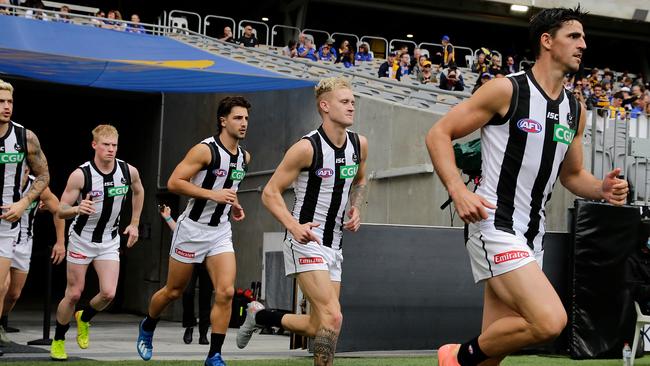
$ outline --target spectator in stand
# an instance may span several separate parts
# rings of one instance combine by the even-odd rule
[[[450,63],[455,63],[455,53],[453,45],[450,43],[450,39],[448,35],[444,35],[441,40],[441,42],[443,47],[442,56],[441,54],[442,62],[442,67],[443,67],[447,68]]]
[[[388,55],[387,61],[381,64],[378,71],[378,78],[387,77],[385,78],[395,79],[395,71],[394,67],[397,55],[396,51],[391,51]]]
[[[572,92],[573,94],[576,98],[582,105],[586,106],[585,98],[582,90],[582,86],[580,85],[576,85],[573,90]]]
[[[9,8],[4,7],[3,5],[11,5],[11,4],[10,0],[0,0],[0,15],[10,15],[10,13]]]
[[[287,57],[294,58],[298,56],[297,48],[298,44],[295,40],[289,40],[288,44],[282,50],[282,54]]]
[[[609,119],[613,119],[617,118],[621,120],[624,120],[626,116],[626,111],[624,107],[622,107],[623,99],[624,101],[624,96],[622,92],[618,92],[613,95],[609,108]]]
[[[423,65],[425,61],[430,61],[426,56],[422,55],[420,55],[416,63],[412,62],[411,73],[411,74],[414,78],[419,79],[419,76],[423,69]]]
[[[478,54],[476,62],[472,65],[471,70],[472,72],[477,73],[481,75],[486,72],[488,72],[488,66],[485,60],[486,58],[486,54],[482,52]]]
[[[373,55],[370,51],[369,43],[363,42],[359,45],[359,50],[356,54],[355,59],[358,62],[372,61],[373,57]]]
[[[234,40],[232,30],[229,26],[224,27],[222,38],[221,36],[219,39],[219,40],[230,43],[234,43],[235,44],[237,43],[235,39]]]
[[[612,83],[607,81],[608,80],[604,78],[605,82],[604,80],[602,84],[603,86],[603,90],[607,97],[611,99],[611,98],[614,93]]]
[[[257,47],[259,43],[257,39],[253,33],[253,27],[250,25],[246,25],[244,28],[244,32],[241,37],[237,39],[237,43],[244,46],[245,47]]]
[[[115,11],[113,10],[109,10],[106,17],[109,20],[104,20],[101,26],[102,28],[109,29],[116,29],[117,25],[115,21]]]
[[[303,46],[298,48],[297,51],[298,57],[302,58],[306,58],[311,60],[314,61],[318,61],[318,57],[317,57],[315,49],[313,46],[313,37],[310,35],[305,35],[304,40],[304,44]]]
[[[348,44],[340,55],[339,60],[341,61],[337,61],[343,63],[346,68],[349,68],[355,66],[355,53],[350,44]],[[335,63],[337,63],[337,62],[336,60]]]
[[[648,107],[648,105],[650,101],[650,96],[641,96],[635,100],[633,104],[633,108],[630,113],[630,117],[633,118],[638,118],[643,114],[645,114],[645,112]]]
[[[48,15],[40,10],[44,9],[44,6],[41,0],[29,0],[23,5],[32,9],[25,11],[25,17],[29,19],[39,19],[44,21],[48,21],[50,20]],[[36,8],[38,10],[32,10]]]
[[[406,52],[400,54],[398,67],[396,77],[397,80],[401,80],[404,77],[410,75],[410,55]]]
[[[598,84],[600,84],[599,68],[593,68],[591,71],[590,78],[589,76],[589,81],[593,87]]]
[[[587,100],[587,109],[591,110],[596,109],[601,109],[609,107],[609,100],[604,92],[601,84],[597,84],[593,86],[593,92],[591,96]]]
[[[497,54],[493,54],[495,55],[492,55],[491,63],[489,67],[488,72],[494,76],[498,74],[503,74],[502,70],[502,66],[500,58]]]
[[[605,68],[603,72],[603,76],[601,82],[604,83],[608,83],[612,84],[612,90],[615,82],[615,81],[613,72],[607,68]]]
[[[340,44],[336,53],[336,58],[335,63],[343,62],[342,61],[343,54],[347,49],[349,53],[349,41],[344,39]]]
[[[510,74],[515,73],[519,71],[519,67],[515,63],[514,57],[512,56],[507,56],[506,60],[506,64],[503,68],[503,74],[507,75]]]
[[[132,33],[140,34],[144,34],[147,32],[142,24],[140,24],[140,18],[138,14],[132,14],[131,19],[131,23],[133,24],[127,24],[127,26],[126,31]]]
[[[432,85],[438,82],[434,72],[432,71],[433,66],[431,62],[425,58],[421,65],[421,69],[417,76],[418,81],[423,84],[427,84],[431,83]],[[420,56],[423,58],[425,56]]]
[[[471,92],[471,94],[473,94],[483,85],[492,79],[494,76],[488,72],[484,72],[486,73],[481,74],[480,78],[477,81]]]
[[[445,90],[464,91],[464,83],[462,75],[459,72],[455,63],[450,63],[448,68],[443,71],[440,76],[440,82],[439,87]]]
[[[95,15],[95,19],[94,17],[91,21],[95,27],[102,27],[104,23],[104,21],[97,18],[105,18],[105,14],[103,11],[99,10]]]
[[[58,22],[65,23],[72,23],[72,20],[71,20],[69,15],[70,11],[69,7],[66,5],[60,7],[59,13],[62,13],[60,14],[56,14],[54,19]]]
[[[644,96],[645,92],[645,88],[644,88],[643,84],[636,84],[632,86],[632,95],[636,96],[640,98]]]
[[[334,47],[334,39],[330,38],[328,38],[325,43],[320,47],[318,53],[320,59],[320,56],[323,52],[323,48],[327,46],[329,50],[327,54],[332,54],[333,60],[330,61],[335,61],[337,57],[337,53],[335,48]]]
[[[420,59],[422,55],[422,50],[419,48],[415,48],[413,52],[413,56],[411,60],[411,64],[410,67],[412,71],[412,75],[417,75],[418,71],[420,70],[414,71],[419,68],[420,64]]]
[[[332,51],[331,46],[329,43],[325,43],[325,44],[321,46],[318,52],[318,58],[322,61],[329,62],[333,62],[337,59],[335,55]]]

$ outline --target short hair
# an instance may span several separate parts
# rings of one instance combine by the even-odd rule
[[[541,52],[541,47],[540,38],[542,34],[547,33],[554,37],[558,29],[562,27],[563,23],[574,20],[582,23],[584,17],[587,13],[583,11],[579,4],[576,8],[572,9],[560,7],[561,8],[555,8],[545,9],[532,17],[530,21],[529,33],[531,46],[536,60],[538,58]]]
[[[13,94],[14,89],[13,87],[10,83],[6,82],[1,79],[0,80],[0,90],[4,90],[9,91],[12,96]]]
[[[618,99],[625,99],[624,96],[623,92],[619,91],[620,92],[616,92],[613,96],[613,98]]]
[[[315,86],[315,96],[318,102],[324,94],[335,90],[340,89],[346,88],[352,90],[352,86],[348,79],[341,77],[332,77],[323,79]]]
[[[251,104],[247,99],[242,96],[228,96],[220,100],[217,110],[217,130],[219,134],[222,130],[220,119],[228,116],[231,112],[234,107],[242,107],[247,109],[247,110],[251,108]]]
[[[93,141],[98,142],[100,137],[114,137],[118,138],[119,136],[117,129],[113,126],[109,124],[101,124],[96,127],[92,130],[93,140]]]

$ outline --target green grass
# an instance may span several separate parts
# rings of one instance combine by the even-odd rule
[[[203,361],[150,361],[145,363],[141,361],[98,361],[84,360],[82,361],[69,361],[64,363],[60,362],[48,361],[2,362],[2,366],[27,366],[31,365],[38,366],[134,366],[144,366],[154,364],[158,366],[192,366],[201,365]],[[618,366],[622,364],[622,360],[590,360],[578,361],[567,358],[559,357],[513,356],[503,361],[502,366],[561,366],[565,365],[582,366]],[[416,357],[352,358],[338,357],[335,361],[336,366],[364,366],[368,365],[377,366],[438,366],[434,357]],[[228,366],[310,366],[314,364],[310,358],[295,358],[286,360],[253,360],[249,361],[239,360],[228,361]],[[635,365],[642,366],[650,366],[650,356],[635,361]]]

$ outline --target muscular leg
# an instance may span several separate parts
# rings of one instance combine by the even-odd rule
[[[298,274],[298,284],[310,303],[313,312],[309,316],[288,314],[282,317],[282,328],[301,334],[315,337],[314,344],[314,365],[332,365],[337,341],[342,323],[342,316],[338,299],[340,288],[340,282],[331,282],[328,271],[311,271]]]
[[[182,299],[182,328],[188,328],[196,326],[196,319],[194,311],[194,304],[195,292],[196,284],[198,276],[198,267],[196,264],[193,269],[192,275],[190,280],[183,292]]]
[[[0,295],[5,296],[7,289],[7,281],[10,274],[11,258],[0,257]],[[0,315],[3,311],[3,305],[4,301],[0,301]]]
[[[489,281],[485,282],[483,315],[482,326],[481,332],[485,332],[490,325],[500,319],[510,317],[519,317],[520,315],[501,302],[495,293],[492,289]],[[505,356],[502,356],[490,359],[482,363],[481,366],[498,366]]]
[[[200,335],[207,335],[207,332],[210,326],[210,320],[213,286],[210,276],[204,264],[198,267],[199,287],[198,303],[199,311],[199,327]]]
[[[28,272],[21,271],[14,268],[12,268],[10,272],[10,282],[7,293],[4,300],[4,306],[2,311],[2,315],[8,315],[14,307],[21,294],[23,288],[25,284],[27,278]]]
[[[119,276],[120,261],[112,260],[95,260],[93,264],[99,280],[100,292],[90,300],[90,306],[97,311],[102,311],[113,301],[115,294]]]
[[[227,330],[231,315],[232,307],[232,299],[234,295],[234,284],[236,273],[236,262],[234,253],[228,252],[206,258],[206,266],[215,291],[215,300],[210,315],[210,321],[213,333],[225,334]]]
[[[75,306],[79,300],[85,284],[85,277],[88,266],[87,264],[78,264],[67,262],[67,285],[64,297],[59,304],[57,310],[56,319],[59,324],[65,325],[69,323],[73,315]]]
[[[190,263],[183,263],[170,257],[167,281],[166,285],[154,294],[151,299],[148,310],[148,314],[150,318],[157,319],[167,306],[171,302],[181,297],[184,290],[188,282],[191,278],[194,264]]]

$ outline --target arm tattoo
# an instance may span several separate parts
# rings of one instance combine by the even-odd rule
[[[349,199],[351,206],[353,206],[360,209],[360,205],[364,203],[365,193],[366,195],[367,188],[366,184],[362,184],[358,185],[354,185],[351,189]]]
[[[48,185],[50,180],[48,166],[46,158],[41,148],[40,143],[36,135],[31,131],[27,130],[28,153],[27,162],[31,171],[36,178],[28,192],[24,195],[31,203],[39,196]]]
[[[314,366],[328,366],[333,364],[334,357],[338,335],[334,330],[324,328],[320,328],[317,332],[314,341]]]

